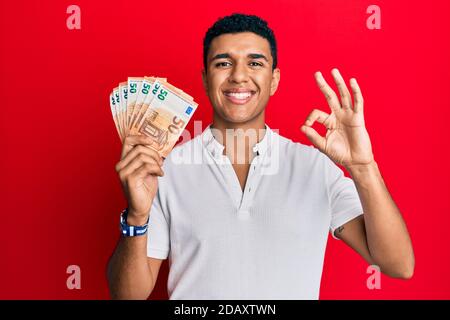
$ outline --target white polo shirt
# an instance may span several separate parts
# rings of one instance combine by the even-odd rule
[[[224,148],[213,136],[209,127],[202,134],[174,149],[165,161],[163,168],[166,176],[159,178],[159,188],[151,209],[148,233],[147,256],[161,259],[169,258],[170,269],[167,286],[170,299],[318,299],[325,251],[329,232],[364,213],[354,184],[328,157],[312,147],[297,143],[281,136],[266,126],[267,130],[263,138],[254,148],[255,156],[251,164],[244,192],[243,193],[230,161],[223,153]]]

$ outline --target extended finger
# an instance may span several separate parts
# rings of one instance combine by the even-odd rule
[[[359,86],[355,78],[351,78],[353,79],[350,79],[350,85],[353,93],[354,99],[354,111],[357,112],[363,111],[363,107],[364,103],[362,94]]]
[[[341,104],[343,109],[351,109],[352,105],[352,103],[350,93],[347,87],[343,78],[337,68],[333,68],[331,72],[338,89],[341,97]]]
[[[316,72],[315,75],[316,82],[320,90],[321,90],[325,97],[331,109],[335,112],[339,112],[341,108],[339,100],[337,96],[330,86],[327,83],[320,72]]]

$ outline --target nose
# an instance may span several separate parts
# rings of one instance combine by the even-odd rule
[[[248,80],[248,71],[245,63],[236,63],[233,68],[229,78],[229,81],[233,83],[238,83],[247,82]]]

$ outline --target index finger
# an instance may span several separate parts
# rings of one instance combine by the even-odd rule
[[[143,135],[128,135],[124,140],[124,142],[121,155],[121,159],[122,159],[137,145],[144,145],[151,146],[153,143],[153,139],[147,136]]]

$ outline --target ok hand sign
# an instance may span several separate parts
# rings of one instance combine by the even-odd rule
[[[331,114],[315,109],[310,113],[301,129],[306,135],[312,144],[336,163],[348,168],[355,165],[366,165],[371,163],[374,159],[369,136],[365,126],[363,112],[363,99],[360,88],[354,78],[350,79],[350,84],[354,99],[353,104],[350,93],[342,77],[337,69],[333,69],[331,73],[337,85],[340,95],[340,100],[332,89],[327,83],[320,72],[315,72],[315,78],[318,86],[324,95],[331,110]],[[320,136],[312,126],[316,121],[324,125],[328,129],[325,137]]]

